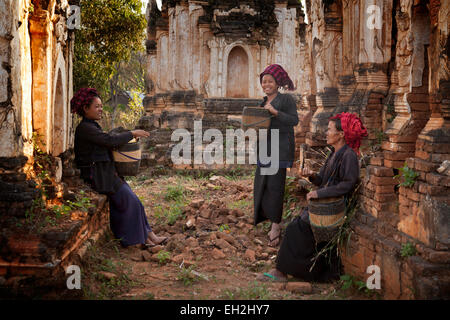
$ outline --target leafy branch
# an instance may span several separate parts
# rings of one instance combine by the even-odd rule
[[[403,182],[400,183],[399,186],[409,187],[413,186],[416,180],[419,175],[417,172],[407,166],[406,161],[404,165],[401,169],[400,167],[399,169],[401,173],[402,174],[396,175],[392,178],[397,179],[403,178]]]

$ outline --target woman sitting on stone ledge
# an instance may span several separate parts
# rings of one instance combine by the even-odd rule
[[[330,119],[327,132],[327,144],[331,145],[334,150],[327,159],[324,166],[320,170],[318,175],[307,169],[303,169],[300,174],[308,177],[312,183],[319,187],[316,191],[312,191],[307,194],[307,200],[312,199],[346,196],[350,195],[354,189],[359,179],[359,166],[358,157],[361,139],[368,134],[361,121],[356,115],[348,113],[342,113]],[[312,270],[313,260],[317,252],[321,251],[328,243],[323,241],[316,244],[313,232],[311,228],[308,210],[306,208],[300,216],[294,219],[288,226],[276,260],[276,268],[258,277],[258,279],[263,281],[271,279],[277,281],[286,281],[288,274],[306,281],[326,282],[339,279],[340,271],[340,260],[335,247],[326,256],[320,256]]]
[[[84,88],[79,90],[71,100],[71,113],[76,113],[82,117],[81,123],[77,126],[75,134],[75,162],[81,172],[81,176],[94,190],[108,196],[110,207],[110,227],[115,237],[121,241],[122,246],[126,247],[136,245],[151,246],[164,243],[168,238],[156,236],[148,223],[144,208],[141,202],[128,185],[117,173],[109,149],[125,144],[134,138],[148,137],[149,133],[143,130],[133,130],[114,135],[103,132],[101,127],[96,121],[102,118],[102,102],[97,91],[92,88]]]

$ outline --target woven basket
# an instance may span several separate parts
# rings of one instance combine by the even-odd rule
[[[325,241],[330,241],[343,223],[345,215],[345,197],[329,197],[331,198],[314,199],[310,199],[308,203],[309,218],[311,227],[316,241],[318,243]]]
[[[140,147],[139,142],[133,142],[131,143],[127,143],[112,151],[112,153],[114,160],[117,172],[121,176],[136,176],[139,170],[141,159],[141,151]]]

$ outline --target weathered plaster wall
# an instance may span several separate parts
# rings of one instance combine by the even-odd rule
[[[27,0],[15,1],[6,0],[0,4],[0,13],[2,17],[0,24],[0,57],[1,61],[0,70],[0,140],[2,142],[2,147],[0,151],[0,156],[7,157],[13,157],[23,154],[30,156],[32,152],[32,148],[30,143],[32,131],[31,106],[31,72],[30,68],[31,62],[30,42],[28,24],[28,11],[31,1]]]
[[[65,20],[69,13],[68,1],[51,1],[48,8],[35,7],[31,0],[9,1],[1,2],[0,7],[2,18],[0,22],[0,57],[1,61],[0,72],[0,140],[2,144],[0,156],[7,157],[13,157],[21,155],[31,156],[33,151],[32,144],[32,135],[34,130],[41,134],[45,145],[44,149],[56,156],[70,147],[74,143],[71,134],[71,118],[68,108],[69,99],[72,94],[71,88],[72,78],[70,73],[73,48],[73,40],[66,27]]]
[[[195,1],[177,1],[172,5],[164,7],[156,25],[151,26],[154,30],[149,30],[149,40],[154,42],[156,49],[149,52],[148,77],[154,83],[155,93],[161,93],[184,90],[193,90],[207,98],[227,97],[227,75],[231,74],[235,77],[243,78],[248,84],[248,93],[247,98],[259,98],[263,95],[258,76],[266,66],[272,63],[278,63],[284,66],[289,72],[295,84],[299,84],[300,72],[295,66],[300,62],[298,31],[298,7],[289,6],[287,1],[278,1],[273,8],[273,13],[277,25],[268,36],[258,38],[255,34],[239,25],[240,21],[236,21],[237,17],[256,17],[259,13],[250,4],[243,4],[235,8],[216,6],[212,9],[212,21],[205,21],[206,6]],[[236,47],[241,47],[247,54],[247,66],[245,75],[237,64],[235,70],[229,70],[229,54]],[[149,16],[156,18],[156,13],[149,10]],[[240,34],[245,29],[248,34]]]

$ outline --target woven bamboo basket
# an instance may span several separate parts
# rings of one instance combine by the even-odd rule
[[[343,224],[345,215],[345,197],[329,197],[331,198],[311,199],[308,202],[308,206],[310,225],[317,243],[325,241],[330,241],[341,225]]]
[[[141,151],[140,146],[138,141],[127,143],[112,151],[113,156],[117,173],[121,176],[136,176],[139,170],[141,159]]]

